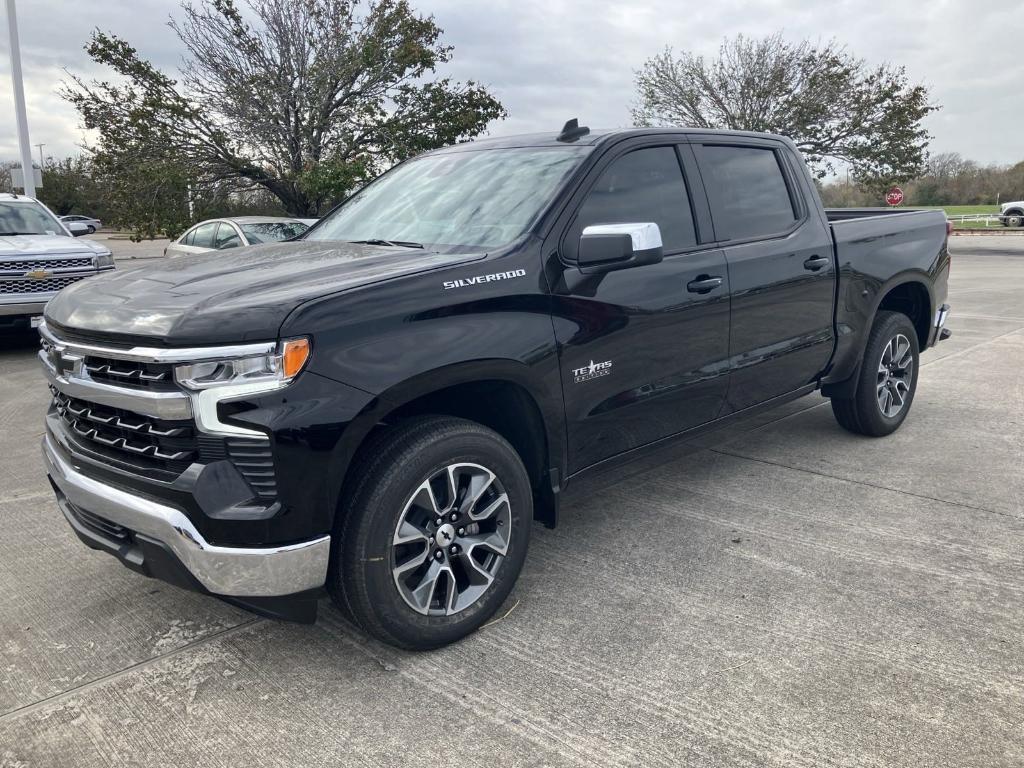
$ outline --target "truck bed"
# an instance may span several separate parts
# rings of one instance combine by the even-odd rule
[[[905,214],[929,211],[943,213],[934,209],[921,209],[890,207],[876,207],[854,208],[824,208],[829,223],[834,222],[866,218],[888,216],[898,216]]]

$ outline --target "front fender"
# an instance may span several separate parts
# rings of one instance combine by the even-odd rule
[[[333,450],[330,463],[332,468],[329,485],[326,489],[329,498],[338,498],[352,461],[375,427],[387,420],[388,416],[422,397],[462,384],[486,381],[514,384],[524,390],[538,410],[543,424],[550,463],[564,476],[566,461],[564,410],[561,404],[560,384],[553,388],[548,378],[540,374],[536,368],[518,360],[496,358],[467,360],[424,371],[399,382],[373,398],[348,424]],[[553,369],[557,377],[557,366]]]

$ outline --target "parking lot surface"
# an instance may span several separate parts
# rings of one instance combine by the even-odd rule
[[[34,339],[8,339],[0,349],[0,761],[2,766],[566,766],[1021,766],[1024,755],[1024,237],[955,237],[950,297],[952,338],[924,356],[914,408],[901,430],[885,440],[856,437],[838,429],[827,402],[816,394],[579,484],[570,490],[556,531],[535,526],[525,573],[496,621],[457,645],[423,655],[400,652],[369,640],[344,622],[326,599],[314,627],[276,623],[137,575],[79,543],[56,508],[41,465],[39,443],[48,395],[34,358]]]

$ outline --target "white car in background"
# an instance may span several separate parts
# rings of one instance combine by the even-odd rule
[[[95,218],[77,214],[72,214],[59,217],[64,224],[76,223],[80,223],[86,226],[88,234],[92,234],[101,228],[102,224],[100,220]]]
[[[208,252],[289,239],[305,232],[310,226],[297,218],[289,218],[253,216],[206,220],[194,226],[168,245],[164,252],[167,256]]]
[[[111,251],[97,242],[75,239],[89,232],[88,227],[80,222],[62,222],[44,205],[34,198],[0,192],[0,328],[16,328],[34,325],[34,318],[41,316],[45,303],[64,287],[107,270],[115,269]]]
[[[1002,224],[1009,227],[1019,227],[1024,226],[1024,201],[1014,201],[1001,204],[1000,220]]]

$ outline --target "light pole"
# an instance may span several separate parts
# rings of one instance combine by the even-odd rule
[[[43,153],[43,148],[45,145],[45,143],[34,144],[39,150],[40,165],[40,169],[42,172],[44,162]]]
[[[21,162],[23,174],[23,189],[25,194],[30,197],[35,197],[34,171],[31,158],[26,109],[23,85],[20,50],[17,27],[15,0],[6,0],[6,6],[10,47],[11,71],[12,78]]]

